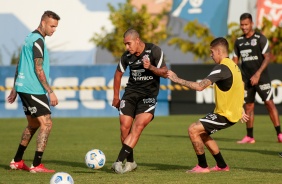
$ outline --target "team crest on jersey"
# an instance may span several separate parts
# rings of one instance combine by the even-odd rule
[[[31,113],[32,114],[36,113],[37,112],[37,108],[35,107],[28,107],[28,109]]]
[[[257,40],[256,39],[252,39],[251,42],[252,47],[253,46],[257,45]]]
[[[125,100],[121,100],[120,103],[120,107],[119,108],[121,109],[125,107]]]

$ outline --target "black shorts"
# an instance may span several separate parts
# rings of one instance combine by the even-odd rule
[[[119,111],[120,115],[127,115],[133,117],[131,118],[135,118],[135,116],[141,113],[150,113],[154,116],[155,109],[157,104],[157,97],[155,96],[148,96],[138,93],[131,91],[126,91],[123,96],[120,103]]]
[[[26,115],[30,115],[33,117],[37,117],[48,114],[51,114],[51,112],[48,99],[46,95],[45,94],[41,95],[37,95],[24,93],[18,92],[19,96],[20,96],[25,114]]]
[[[245,103],[253,103],[255,102],[255,98],[256,92],[258,93],[262,100],[263,101],[268,101],[273,99],[273,94],[274,92],[272,88],[271,87],[271,82],[260,82],[256,85],[255,86],[251,86],[249,82],[247,83],[245,83],[245,98],[244,96]]]
[[[225,117],[215,113],[209,113],[203,118],[199,119],[199,120],[202,124],[204,127],[206,131],[209,135],[214,133],[222,129],[228,128],[229,127],[235,124],[236,123],[231,122]]]

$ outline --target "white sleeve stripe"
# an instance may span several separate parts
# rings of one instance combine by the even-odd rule
[[[43,58],[43,53],[42,49],[38,43],[36,42],[35,41],[34,45],[40,52]]]
[[[217,74],[221,72],[221,69],[217,69],[219,70],[215,70],[210,73],[209,76],[212,75]]]
[[[266,43],[266,44],[262,52],[262,54],[265,54],[269,45],[268,39]]]
[[[121,62],[120,60],[119,64],[121,72],[124,73],[125,71],[121,63]]]
[[[157,68],[160,68],[163,61],[163,50],[161,53],[161,57],[158,63]]]

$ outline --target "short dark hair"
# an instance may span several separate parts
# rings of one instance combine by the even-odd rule
[[[55,12],[48,10],[46,11],[45,11],[41,18],[41,20],[42,20],[48,17],[48,18],[52,18],[56,20],[60,20],[59,14],[58,16]]]
[[[227,53],[228,51],[229,45],[227,40],[226,39],[222,37],[217,37],[219,38],[214,39],[210,44],[211,47],[222,46],[226,49]]]
[[[250,19],[252,23],[253,19],[252,21],[252,15],[249,13],[243,13],[240,17],[240,21],[247,19]]]
[[[134,29],[133,28],[129,28],[124,34],[123,36],[124,38],[128,36],[129,35],[131,35],[137,38],[138,36],[139,38],[139,33]]]

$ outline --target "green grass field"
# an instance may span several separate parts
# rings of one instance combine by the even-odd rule
[[[251,145],[239,145],[235,143],[245,135],[245,125],[240,123],[228,129],[216,133],[212,136],[217,142],[226,161],[230,168],[230,172],[199,174],[186,174],[185,171],[192,168],[198,163],[191,144],[187,135],[187,126],[199,118],[203,115],[185,115],[181,116],[156,117],[145,129],[134,151],[138,169],[134,172],[119,175],[112,172],[110,168],[112,163],[116,160],[118,154],[121,147],[119,136],[119,124],[118,117],[114,118],[53,118],[54,123],[52,132],[49,138],[48,145],[43,157],[43,163],[47,168],[54,169],[58,172],[61,171],[71,174],[76,184],[113,183],[120,183],[124,184],[135,183],[180,183],[202,183],[233,184],[238,183],[259,184],[282,183],[282,158],[279,158],[278,153],[282,151],[282,144],[277,143],[277,138],[271,122],[268,116],[255,116],[255,133],[256,143]],[[25,119],[0,119],[0,133],[1,137],[0,162],[0,184],[45,184],[49,183],[52,174],[44,173],[38,173],[34,174],[23,171],[10,170],[9,163],[14,156],[16,150],[19,142],[22,131],[26,125]],[[84,160],[85,153],[94,147],[102,150],[106,156],[106,164],[101,170],[92,170],[86,167]],[[34,154],[36,137],[34,137],[25,153],[24,158],[26,164],[30,166],[32,162]],[[206,154],[209,166],[215,166],[214,159],[207,150]]]

